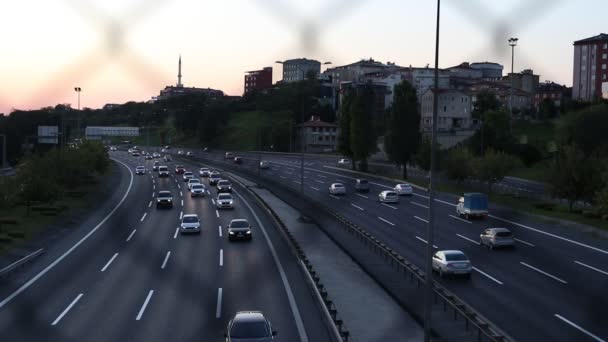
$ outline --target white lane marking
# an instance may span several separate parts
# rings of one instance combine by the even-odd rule
[[[83,295],[81,292],[64,310],[51,324],[53,326],[57,325],[57,324],[81,298]]]
[[[147,211],[146,214],[145,212],[140,220],[140,222],[144,222],[143,221],[145,218],[147,214]]]
[[[139,321],[143,315],[148,304],[154,292],[154,290],[150,290],[136,318],[137,321]]]
[[[514,238],[514,240],[529,246],[534,247],[535,247],[535,245],[531,243],[524,241],[520,239]]]
[[[181,186],[178,182],[177,186],[180,190],[181,188]]]
[[[351,206],[352,206],[362,211],[365,209],[363,208],[358,206],[352,203],[351,202]]]
[[[376,217],[380,220],[392,226],[395,226],[395,224],[381,217]]]
[[[424,239],[418,236],[415,236],[416,240],[417,238],[418,240],[424,242],[422,243],[428,244],[427,240]],[[435,249],[439,249],[438,248],[437,246],[433,244],[433,246]]]
[[[334,198],[339,200],[340,198],[338,196],[331,194],[329,195]]]
[[[179,227],[177,227],[174,234],[173,238],[176,239],[178,235],[179,231]]]
[[[453,215],[448,215],[448,216],[461,221],[469,224],[472,224],[472,222]]]
[[[218,229],[219,237],[222,237],[222,226],[220,225],[219,224]]]
[[[323,175],[318,174],[315,176],[320,177],[326,179],[327,177]]]
[[[410,201],[410,203],[424,208],[429,209],[429,207],[425,205],[412,201]]]
[[[475,267],[471,267],[475,270],[488,278],[501,285],[503,285],[503,283],[495,278],[486,273]]]
[[[300,338],[300,342],[309,342],[308,336],[305,329],[297,304],[284,270],[274,247],[271,242],[269,236],[259,218],[250,205],[237,191],[235,193],[247,207],[254,217],[264,236],[269,249],[277,266],[290,306]]]
[[[596,341],[601,342],[605,342],[607,341],[595,335],[584,329],[578,325],[558,314],[554,314],[557,318],[561,320],[575,328],[587,335]]]
[[[214,205],[216,205],[216,203],[214,199],[212,199],[213,206]]]
[[[208,195],[210,195],[210,191],[208,190],[206,191]]]
[[[322,184],[326,184],[324,182],[317,180],[313,180],[316,182]]]
[[[428,223],[428,220],[418,217],[419,216],[414,216],[414,218],[415,218],[422,221],[426,223]]]
[[[573,261],[576,263],[580,265],[588,268],[603,274],[606,275],[608,275],[608,272],[602,270],[591,266],[578,261]]]
[[[101,272],[104,272],[110,265],[115,259],[118,255],[120,253],[115,253],[110,259],[103,267],[101,270]]]
[[[183,194],[181,190],[180,193],[180,197],[183,197]]]
[[[471,242],[475,244],[480,245],[480,242],[476,241],[473,240],[460,234],[455,234],[461,238]]]
[[[133,230],[130,234],[126,240],[126,242],[129,242],[132,237],[135,233],[136,231],[136,229],[133,229]]]
[[[360,197],[368,199],[368,196],[367,196],[360,194],[357,193],[356,195]]]
[[[304,171],[304,173],[310,173],[310,171]]]
[[[413,195],[421,197],[427,199],[430,197],[422,195],[415,193],[413,193]],[[438,199],[437,201],[439,201]]]
[[[181,203],[182,208],[184,206],[184,202],[182,198]]]
[[[148,207],[152,207],[151,206],[153,202],[151,201],[150,200]]]
[[[216,309],[216,318],[220,318],[221,316],[222,297],[222,288],[218,288],[217,304]]]
[[[281,175],[280,177],[284,179],[287,179],[287,177]]]
[[[166,266],[168,260],[171,254],[171,251],[168,251],[161,266],[161,269],[164,269]]]
[[[181,220],[183,216],[183,211],[180,211],[179,219]]]
[[[220,216],[219,212],[217,209],[215,210],[217,218],[221,217]]]
[[[222,267],[223,265],[223,249],[220,249],[219,260],[219,266]]]
[[[292,182],[299,184],[301,184],[301,182],[293,180],[295,181]]]
[[[153,183],[153,190],[155,190],[155,185]]]
[[[152,198],[156,197],[155,196],[155,193],[153,191],[152,193]]]
[[[4,307],[8,303],[15,297],[27,289],[40,278],[49,271],[70,254],[93,234],[105,223],[124,202],[132,187],[133,181],[133,173],[128,165],[116,159],[112,159],[126,167],[130,174],[130,181],[127,190],[117,205],[105,216],[103,220],[99,223],[88,233],[69,249],[65,252],[49,265],[7,297],[0,302],[0,308]]]
[[[398,208],[387,204],[385,203],[380,203],[383,205],[392,209],[397,210]]]
[[[547,276],[564,284],[567,284],[567,281],[561,279],[548,273],[530,265],[524,262],[521,262],[519,263],[542,274]]]
[[[321,190],[315,187],[310,186],[310,188],[311,188],[317,191],[319,191]]]

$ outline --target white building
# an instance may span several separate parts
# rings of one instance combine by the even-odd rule
[[[416,88],[419,99],[430,89],[434,87],[434,69],[429,67],[423,68],[414,68],[410,67],[405,69],[404,74],[406,80],[407,80]],[[445,89],[449,88],[450,82],[450,72],[446,70],[440,69],[439,72],[439,89]]]
[[[473,108],[472,103],[472,99],[470,95],[459,90],[447,89],[440,89],[438,92],[438,118],[437,129],[440,131],[465,130],[471,129],[473,125],[471,114]],[[434,90],[428,90],[421,96],[421,131],[428,132],[432,130],[432,122],[434,103]]]
[[[321,65],[319,61],[303,58],[296,59],[287,60],[283,62],[283,82],[295,82],[305,80],[308,74],[313,73],[317,78],[320,73]]]

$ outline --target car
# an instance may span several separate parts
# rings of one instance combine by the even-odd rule
[[[237,240],[238,239],[251,240],[252,236],[251,235],[251,226],[246,219],[234,219],[230,221],[228,228],[228,235],[229,241]]]
[[[130,155],[133,151],[133,149],[131,148],[130,149],[129,147],[128,152]]]
[[[405,195],[409,196],[413,195],[413,188],[410,184],[406,183],[401,183],[403,184],[397,184],[394,189],[395,192],[399,195]]]
[[[491,249],[493,249],[496,247],[515,247],[515,241],[514,237],[512,233],[509,229],[505,228],[488,228],[483,231],[480,235],[480,246],[486,246]]]
[[[190,233],[200,233],[201,231],[201,223],[199,218],[197,214],[187,214],[183,215],[182,220],[180,226],[180,232],[181,234]]]
[[[164,149],[169,150],[170,148],[170,146],[169,145],[165,145],[164,148]]]
[[[192,177],[188,179],[187,184],[188,190],[191,190],[191,187],[195,184],[201,184],[201,183],[200,179]]]
[[[232,189],[230,181],[225,179],[222,179],[217,182],[217,189],[218,193],[221,192],[232,192]]]
[[[159,191],[157,195],[157,200],[156,207],[159,208],[166,208],[164,207],[172,208],[173,206],[173,199],[172,195],[170,191]]]
[[[346,194],[346,190],[345,186],[341,183],[332,183],[329,188],[329,193],[333,195],[344,195]]]
[[[182,165],[176,165],[175,170],[175,174],[183,174],[185,171],[185,167]]]
[[[163,159],[166,161],[164,162],[171,162],[172,159],[171,158],[169,155],[165,155]]]
[[[159,166],[158,173],[158,177],[169,177],[169,170],[167,166]]]
[[[189,179],[194,177],[193,173],[189,171],[184,171],[186,172],[183,172],[182,178],[184,182],[188,182]]]
[[[141,175],[145,174],[146,170],[144,166],[137,166],[135,170],[137,175]]]
[[[202,177],[209,177],[210,171],[210,169],[208,168],[200,168],[199,171],[199,176]]]
[[[212,172],[209,177],[209,184],[212,185],[216,185],[219,180],[221,180],[220,174],[216,172]]]
[[[179,156],[183,156],[184,155],[184,151],[180,150],[178,150],[177,155]]]
[[[193,197],[204,197],[204,189],[205,191],[204,185],[199,183],[200,184],[195,184],[191,185],[190,190],[190,196]]]
[[[225,335],[226,342],[242,342],[246,341],[265,342],[269,342],[274,341],[274,336],[277,336],[277,331],[272,330],[271,324],[264,316],[262,312],[256,311],[240,311],[229,321]]]
[[[168,151],[168,150],[163,148],[162,150],[161,148],[161,153],[167,153]]]
[[[229,193],[219,193],[217,196],[216,201],[215,199],[217,209],[233,209],[234,201],[232,195]]]
[[[186,157],[193,157],[194,156],[193,152],[189,151],[187,152],[186,153]]]
[[[378,198],[381,203],[397,203],[399,202],[399,198],[398,194],[394,191],[388,190],[386,190],[379,193]]]
[[[153,171],[158,171],[160,166],[160,162],[158,161],[154,161],[153,166]]]
[[[204,152],[209,152],[210,151],[208,147],[205,147],[201,150]]]
[[[152,160],[153,158],[153,156],[149,154],[145,156],[145,159],[148,160]]]
[[[355,186],[355,190],[358,192],[369,192],[369,184],[368,180],[364,179],[356,179]]]
[[[443,277],[447,275],[465,275],[468,279],[471,275],[472,269],[471,263],[463,252],[458,250],[440,250],[433,255],[432,264],[432,269],[439,273],[440,277]]]
[[[136,151],[135,151],[131,153],[131,156],[134,157],[139,157],[140,155],[140,153]]]
[[[260,169],[268,169],[270,167],[269,162],[265,161],[260,161],[259,165]]]
[[[161,157],[160,153],[154,152],[152,156],[154,157],[152,158],[159,158]]]
[[[242,158],[240,157],[234,157],[233,162],[233,163],[238,164],[242,164],[243,162]]]
[[[349,166],[351,162],[350,160],[346,158],[341,158],[343,159],[339,159],[337,163],[338,166]]]
[[[113,146],[111,146],[110,149],[110,151],[117,151],[117,148]]]
[[[234,157],[233,153],[231,152],[226,152],[225,155],[225,159],[233,159]]]

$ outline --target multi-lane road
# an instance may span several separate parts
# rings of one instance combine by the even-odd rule
[[[70,234],[48,248],[45,254],[21,274],[3,283],[0,289],[0,330],[3,341],[222,341],[227,322],[239,310],[262,310],[282,341],[331,341],[305,279],[288,247],[284,244],[264,211],[259,209],[246,192],[235,187],[235,209],[217,211],[212,201],[216,194],[215,187],[208,187],[204,198],[191,198],[181,176],[173,174],[167,178],[158,178],[155,172],[135,176],[135,165],[144,164],[152,171],[151,162],[129,156],[123,152],[110,152],[119,170],[120,183],[111,199],[100,202],[100,208]],[[231,219],[246,218],[253,226],[252,242],[228,242],[226,228]],[[179,235],[177,228],[183,214],[198,214],[202,221],[202,233],[198,235]],[[173,209],[156,209],[156,192],[167,189],[173,193],[174,205]]]
[[[439,194],[436,204],[436,221],[434,245],[439,249],[458,249],[464,251],[473,262],[474,272],[471,280],[449,279],[436,279],[517,340],[526,341],[606,341],[608,337],[608,292],[608,241],[594,237],[589,234],[520,215],[512,211],[490,207],[491,217],[481,221],[467,221],[456,216],[454,195]],[[413,196],[402,198],[399,204],[391,205],[379,203],[377,195],[380,191],[392,188],[395,184],[381,178],[369,177],[372,189],[368,194],[354,193],[354,179],[362,176],[329,166],[325,160],[307,156],[304,162],[304,191],[315,200],[340,212],[352,221],[360,225],[419,267],[424,267],[429,202],[425,191],[416,190]],[[263,159],[271,162],[270,169],[260,171],[261,175],[300,191],[300,161],[296,156],[276,155],[264,155]],[[478,244],[480,231],[488,227],[508,227],[515,235],[518,244],[514,250],[488,250]],[[222,153],[195,152],[196,156],[227,167],[257,169],[258,155],[242,153],[245,161],[241,166],[224,161]],[[340,197],[329,195],[328,188],[333,181],[346,184],[349,194]]]

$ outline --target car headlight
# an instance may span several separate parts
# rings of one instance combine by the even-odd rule
[[[172,198],[169,198],[168,201],[171,202],[172,202]]]
[[[231,189],[231,186],[226,187],[229,189]]]
[[[245,232],[247,233],[245,234],[251,234],[251,231],[249,230]]]
[[[233,231],[229,231],[230,236],[231,235],[234,235],[234,232]]]

